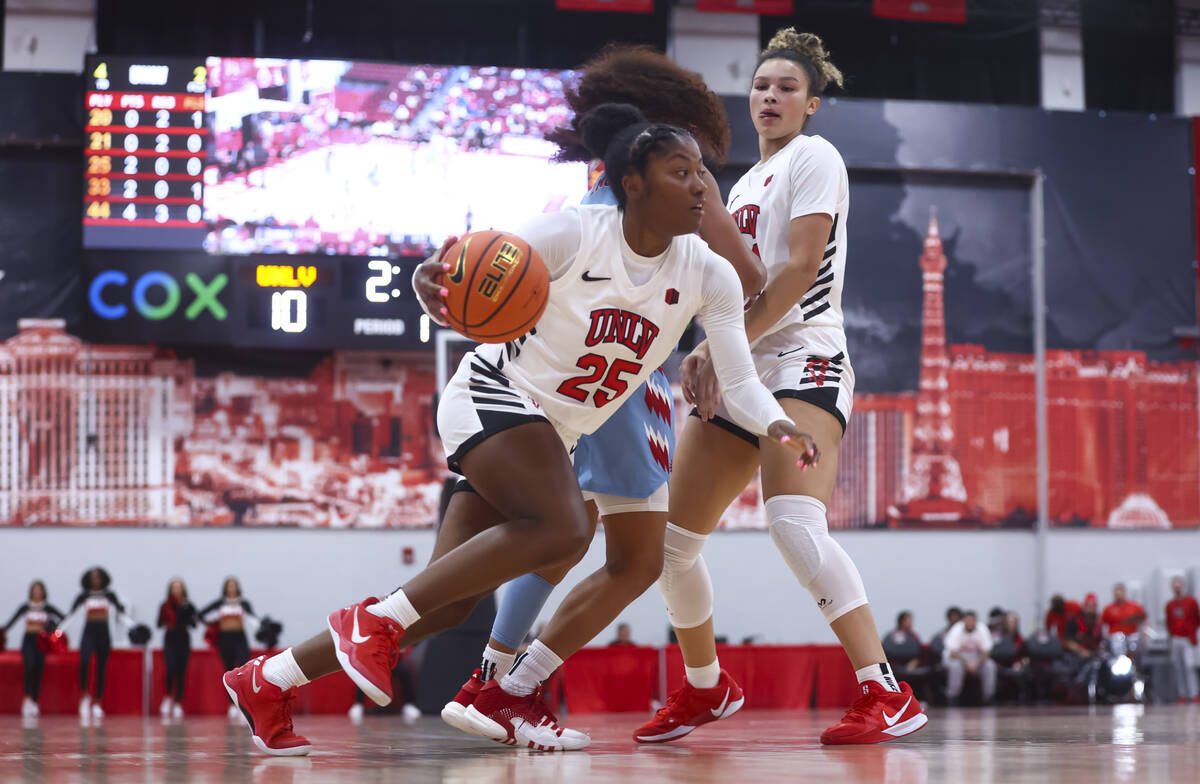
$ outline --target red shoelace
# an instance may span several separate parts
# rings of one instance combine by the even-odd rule
[[[287,732],[292,732],[294,727],[291,706],[296,697],[296,689],[292,688],[282,692],[282,699],[277,702],[275,706],[275,717],[283,726]]]
[[[868,719],[871,715],[871,711],[868,706],[875,701],[875,695],[869,694],[864,694],[857,699],[846,712],[841,721],[844,723],[855,719],[862,720]]]
[[[655,717],[656,718],[669,716],[674,707],[682,703],[688,690],[687,685],[676,690],[669,695],[666,704],[656,712]]]

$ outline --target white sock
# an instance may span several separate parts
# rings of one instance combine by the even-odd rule
[[[890,692],[899,693],[900,689],[889,665],[886,663],[882,663],[869,665],[855,671],[858,683],[862,684],[869,681],[873,681],[881,685]]]
[[[494,648],[490,644],[484,649],[481,666],[481,679],[485,683],[497,677],[502,677],[512,668],[517,654],[500,651]]]
[[[267,659],[263,665],[263,678],[269,682],[284,690],[303,685],[309,682],[294,658],[292,647],[283,652]]]
[[[500,682],[500,686],[504,691],[517,696],[525,696],[534,692],[540,683],[550,676],[564,661],[539,640],[535,640],[524,653],[519,656],[508,674],[504,675]]]
[[[420,614],[414,608],[402,589],[398,588],[395,592],[374,604],[368,605],[366,609],[371,613],[381,617],[387,617],[393,619],[404,629],[411,627],[420,618]]]
[[[705,689],[714,687],[718,684],[720,677],[720,667],[718,659],[714,659],[711,664],[701,667],[685,667],[686,679],[694,688]]]

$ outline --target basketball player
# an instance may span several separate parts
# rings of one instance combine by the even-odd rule
[[[224,675],[225,688],[249,720],[257,747],[275,755],[307,754],[312,745],[293,731],[289,707],[297,686],[340,667],[379,705],[391,700],[390,674],[404,631],[425,615],[457,603],[471,604],[503,582],[525,574],[576,562],[590,543],[591,525],[568,454],[579,436],[595,432],[669,354],[694,315],[701,315],[708,331],[711,355],[730,416],[748,430],[794,449],[805,465],[817,465],[818,453],[811,437],[797,429],[755,373],[744,332],[740,286],[732,267],[697,237],[708,191],[699,149],[689,133],[671,125],[645,123],[634,107],[606,104],[594,109],[582,125],[588,148],[602,155],[618,206],[586,205],[539,216],[519,230],[546,263],[552,283],[549,301],[536,329],[515,342],[483,346],[465,356],[439,402],[438,423],[449,467],[465,476],[475,492],[453,495],[438,543],[447,549],[416,576],[380,602],[373,597],[331,613],[325,632],[267,661],[262,657]],[[536,640],[502,689],[492,680],[470,709],[497,726],[513,744],[544,750],[582,748],[590,742],[586,735],[559,727],[535,686],[573,651],[609,624],[618,610],[586,580],[567,598],[547,633],[560,650]],[[444,309],[440,253],[418,269],[417,283],[423,306],[434,314]],[[631,533],[641,538],[641,550],[662,557],[662,531]]]
[[[817,36],[786,28],[775,35],[756,63],[749,99],[751,117],[758,133],[761,159],[731,190],[728,203],[747,243],[768,267],[768,285],[745,316],[758,375],[801,429],[813,434],[823,458],[817,467],[797,467],[785,451],[739,426],[712,384],[708,347],[702,343],[680,368],[685,399],[698,405],[681,436],[671,493],[664,568],[659,584],[687,668],[684,685],[650,721],[633,732],[638,742],[663,742],[685,736],[697,726],[721,718],[717,707],[742,698],[741,688],[719,667],[714,640],[712,585],[700,551],[726,509],[759,470],[772,539],[797,578],[809,592],[847,651],[863,692],[840,722],[822,733],[822,743],[875,743],[917,731],[928,720],[907,684],[897,683],[887,664],[859,572],[845,551],[829,536],[825,513],[833,492],[839,444],[851,412],[854,376],[847,354],[841,309],[849,199],[847,170],[838,151],[823,138],[802,133],[809,118],[818,110],[825,86],[843,81]]]
[[[579,438],[572,460],[594,524],[597,513],[603,517],[612,554],[603,571],[591,577],[617,606],[630,596],[640,595],[658,576],[660,558],[648,558],[641,573],[637,537],[622,536],[622,531],[663,531],[667,520],[667,484],[675,442],[673,400],[668,377],[659,368],[597,432]],[[588,161],[593,184],[583,204],[617,204],[604,173],[603,161],[584,146],[578,120],[601,103],[628,102],[643,111],[650,120],[690,128],[706,160],[719,164],[725,160],[730,134],[722,101],[696,73],[684,69],[650,46],[611,44],[583,66],[579,83],[565,95],[574,119],[571,125],[551,131],[547,137],[559,145],[558,161]],[[505,586],[482,663],[441,713],[449,725],[472,733],[464,714],[484,685],[495,676],[507,673],[514,663],[516,651],[533,626],[554,587],[566,576],[565,568],[522,576]],[[753,296],[765,286],[766,274],[761,261],[743,244],[733,219],[724,209],[706,210],[699,232],[711,248],[734,264],[745,296]],[[405,633],[406,646],[433,630],[424,622]],[[704,174],[710,194],[719,192],[711,173]],[[635,553],[626,553],[622,547],[626,540]],[[470,490],[461,481],[455,491]],[[741,705],[729,705],[730,714]]]

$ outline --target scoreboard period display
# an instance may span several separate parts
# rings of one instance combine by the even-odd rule
[[[239,255],[212,248],[212,236],[229,227],[214,220],[205,199],[207,187],[223,173],[214,160],[213,68],[216,58],[142,58],[90,56],[85,67],[82,219],[85,267],[85,331],[95,341],[225,345],[255,347],[407,349],[430,345],[435,325],[422,312],[408,282],[421,254],[400,255],[376,248],[340,253],[326,248],[307,254],[292,247],[265,247]],[[254,163],[248,152],[241,167],[254,177]]]

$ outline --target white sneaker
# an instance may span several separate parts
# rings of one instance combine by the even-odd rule
[[[176,719],[182,719],[184,715],[181,705],[178,703],[174,703],[172,709],[172,717]]]
[[[36,717],[38,714],[38,706],[30,697],[26,696],[23,701],[21,713],[22,717],[27,718]]]
[[[421,710],[418,707],[411,703],[406,703],[402,708],[402,717],[404,721],[410,723],[414,722],[420,718],[422,714]]]
[[[362,721],[364,713],[364,709],[361,703],[355,702],[349,710],[348,713],[350,720],[356,724]]]
[[[79,710],[80,721],[85,723],[91,718],[91,699],[89,695],[85,695],[80,699]]]
[[[232,721],[237,720],[243,718],[240,712],[236,706],[231,704],[227,712],[227,718]]]
[[[169,697],[164,697],[160,706],[160,713],[164,718],[170,715],[172,707],[171,700]]]
[[[585,733],[561,726],[541,698],[541,689],[524,697],[503,691],[498,680],[491,680],[484,686],[474,703],[466,709],[463,720],[473,728],[474,732],[506,745],[538,751],[565,751],[580,750],[590,745],[590,737]]]
[[[91,715],[94,720],[99,720],[104,718],[105,714],[99,702],[97,701],[91,705]]]

